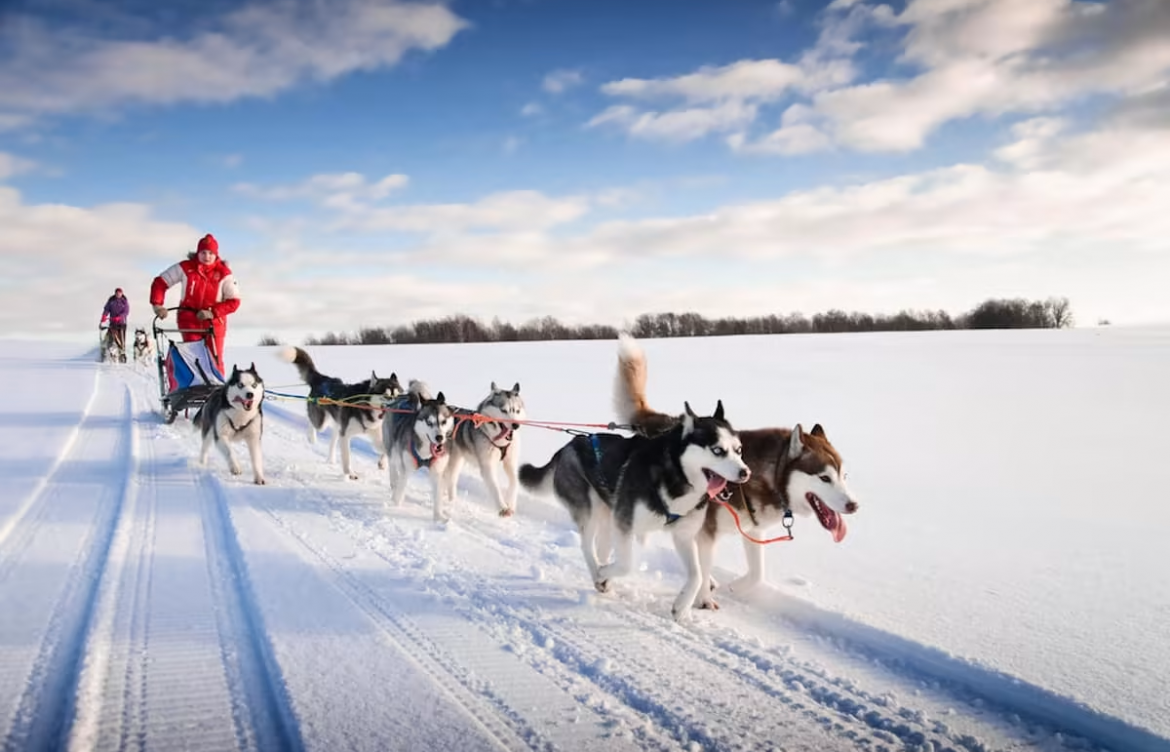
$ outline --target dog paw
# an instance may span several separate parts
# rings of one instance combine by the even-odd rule
[[[382,456],[379,460],[377,465],[378,469],[383,470],[387,469],[388,465],[388,461],[386,457]]]
[[[685,624],[691,621],[690,609],[674,607],[672,609],[672,617],[675,622],[679,624]]]
[[[515,510],[511,508],[506,508],[499,510],[498,515],[505,518],[513,516]]]
[[[706,598],[700,598],[696,600],[695,608],[709,610],[719,610],[719,605],[713,598],[708,597]]]
[[[243,473],[242,472],[241,468],[237,467],[232,467],[234,468],[230,468],[230,473],[235,476],[241,475]]]
[[[347,475],[348,479],[356,481],[357,480],[359,480],[359,475],[356,473],[352,472]]]
[[[266,481],[264,478],[260,477],[254,479],[254,483],[257,485],[266,485]]]
[[[595,581],[595,588],[598,592],[602,593],[606,593],[610,591],[610,582],[607,580],[601,580],[599,581]]]

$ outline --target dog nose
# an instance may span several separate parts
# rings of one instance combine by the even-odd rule
[[[749,469],[745,468],[740,470],[739,475],[739,482],[743,483],[749,479],[751,474]]]
[[[850,499],[845,505],[844,511],[851,514],[856,512],[859,507],[858,503]]]
[[[441,445],[443,442],[444,444],[445,436],[442,434],[440,434],[436,437],[435,442],[437,445]]]
[[[249,391],[250,392],[246,392],[245,397],[245,398],[250,400],[254,398],[254,393]]]

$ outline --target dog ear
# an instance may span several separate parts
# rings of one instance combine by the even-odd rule
[[[520,390],[520,386],[519,382],[516,382],[512,390],[513,393],[518,394]]]
[[[823,438],[826,436],[825,432],[820,423],[816,423],[810,432],[812,436]]]
[[[684,401],[685,412],[682,421],[682,436],[685,437],[693,433],[696,416],[688,402]]]
[[[250,367],[248,370],[255,374],[256,372],[256,368],[255,366],[254,361],[250,363]]]
[[[716,420],[723,421],[724,419],[724,408],[721,399],[717,401],[717,405],[713,416]]]
[[[411,391],[407,393],[408,397],[412,410],[416,411],[420,408],[421,398],[417,391]]]
[[[796,459],[802,454],[804,449],[803,438],[804,433],[801,425],[798,422],[792,429],[790,438],[788,454],[791,459]]]
[[[440,391],[435,398],[435,402],[439,404],[445,404],[445,397],[444,392]]]

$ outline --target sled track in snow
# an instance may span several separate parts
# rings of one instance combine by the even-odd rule
[[[50,692],[29,687],[34,700],[25,701],[27,727],[15,725],[8,746],[21,749],[130,750],[147,747],[219,750],[295,750],[301,748],[263,657],[262,633],[254,630],[240,584],[237,558],[220,508],[226,502],[213,481],[188,468],[185,458],[155,457],[156,442],[142,435],[159,429],[160,418],[150,410],[135,414],[143,402],[141,392],[128,385],[123,423],[122,482],[117,511],[103,521],[93,547],[104,552],[103,561],[85,569],[87,616],[76,620],[69,637],[46,639],[56,652],[72,654],[53,661],[53,665],[67,664]],[[76,603],[78,595],[69,595],[61,603]]]
[[[23,673],[24,685],[7,728],[3,728],[3,750],[45,749],[59,746],[67,730],[83,654],[85,631],[95,604],[100,576],[105,566],[114,528],[131,491],[133,459],[133,398],[126,387],[117,390],[120,394],[103,393],[101,373],[95,377],[94,393],[80,421],[48,473],[4,532],[0,585],[16,586],[23,566],[36,570],[52,547],[75,556],[37,595],[35,601],[24,603],[33,618],[48,616],[33,664]],[[105,406],[120,396],[122,403],[112,459],[102,453],[102,413],[93,411],[97,404]],[[85,476],[97,470],[86,465],[112,460],[123,470],[121,482],[112,494],[94,492],[93,479]],[[42,535],[46,520],[63,519],[86,523],[73,526],[68,537],[55,546]]]

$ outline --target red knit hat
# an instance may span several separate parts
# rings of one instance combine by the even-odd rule
[[[197,247],[197,252],[205,250],[209,250],[218,256],[218,243],[212,234],[208,234],[199,240]]]

